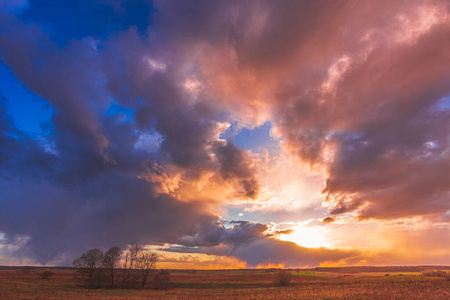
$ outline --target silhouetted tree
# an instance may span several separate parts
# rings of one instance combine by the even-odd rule
[[[134,266],[135,268],[135,264],[139,255],[142,250],[142,248],[139,244],[135,243],[131,244],[131,245],[127,254],[127,258],[129,254],[129,269],[133,269]],[[127,259],[125,263],[126,264],[127,263]],[[125,265],[125,269],[126,267],[126,265]]]
[[[120,261],[122,255],[122,251],[119,247],[113,247],[104,253],[103,260],[103,267],[106,269],[110,276],[110,284],[112,288],[114,285],[114,277],[117,266]]]
[[[125,253],[125,259],[123,267],[122,286],[127,288],[131,288],[137,284],[138,278],[137,269],[135,271],[137,258],[142,248],[139,244],[135,243],[131,243],[128,248],[128,249]]]
[[[143,288],[146,285],[148,277],[151,271],[155,269],[156,268],[157,258],[158,258],[156,253],[154,253],[149,250],[142,250],[138,253],[136,266],[140,270],[141,276],[141,284]]]
[[[96,248],[89,250],[85,253],[83,253],[80,257],[75,259],[73,262],[74,267],[78,268],[87,275],[88,283],[90,287],[99,286],[100,284],[98,276],[100,272],[102,266],[104,253],[99,249]]]
[[[136,243],[132,243],[129,247],[125,254],[124,267],[122,281],[122,286],[130,288],[130,287],[134,287],[140,282],[140,287],[145,287],[148,281],[149,274],[156,268],[157,259],[157,255],[149,250],[145,250],[140,245]]]

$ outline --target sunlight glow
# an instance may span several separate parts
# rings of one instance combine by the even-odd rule
[[[311,227],[303,227],[301,224],[293,228],[293,232],[289,234],[285,234],[278,237],[280,240],[293,242],[301,246],[311,248],[319,248],[323,247],[330,248],[331,246],[330,242],[325,238],[325,229],[319,226]]]

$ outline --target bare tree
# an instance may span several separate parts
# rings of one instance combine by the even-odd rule
[[[128,249],[125,253],[125,259],[123,267],[124,267],[122,281],[122,285],[123,287],[127,287],[129,288],[136,285],[137,277],[136,270],[134,270],[136,267],[137,258],[138,258],[140,251],[141,253],[142,247],[138,244],[133,242],[129,245]]]
[[[73,264],[76,268],[80,268],[87,275],[88,281],[89,286],[94,287],[96,282],[96,276],[99,270],[102,266],[103,259],[104,253],[99,249],[96,248],[89,250],[85,253],[84,253],[78,258],[73,261]]]
[[[135,243],[131,243],[127,252],[126,252],[124,265],[124,269],[133,269],[133,267],[142,248],[139,244]]]
[[[135,243],[133,245],[132,243],[129,250],[130,258],[130,264],[129,269],[132,269],[133,267],[133,263],[135,264],[138,258],[139,254],[142,250],[142,248],[139,244]]]
[[[103,267],[107,270],[110,275],[110,284],[112,288],[114,285],[114,277],[115,271],[120,260],[122,255],[122,251],[120,248],[116,247],[112,247],[107,251],[106,251],[103,257]]]
[[[145,287],[149,275],[151,271],[155,269],[158,257],[156,253],[154,253],[149,250],[141,250],[138,255],[136,265],[139,270],[140,268],[141,278],[141,283],[142,287]]]

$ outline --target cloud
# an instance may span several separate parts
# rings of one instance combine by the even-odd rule
[[[22,251],[30,251],[40,263],[47,263],[64,253],[69,259],[75,257],[85,249],[94,247],[105,248],[115,245],[124,246],[134,240],[143,243],[159,244],[171,241],[173,243],[182,235],[190,234],[198,224],[213,222],[217,217],[204,211],[200,205],[184,203],[165,195],[157,196],[148,181],[117,175],[104,177],[91,182],[86,186],[68,191],[62,188],[55,188],[44,183],[39,184],[20,181],[0,181],[1,187],[9,191],[3,196],[1,228],[11,238],[20,234],[29,237],[29,241],[24,245]]]
[[[254,198],[257,196],[259,189],[258,182],[254,176],[255,170],[249,164],[252,160],[251,155],[239,148],[230,141],[228,141],[224,146],[223,143],[216,143],[214,151],[216,155],[216,157],[220,164],[220,174],[224,179],[233,178],[239,179],[242,190],[243,196],[250,198]]]
[[[171,253],[162,251],[158,251],[159,262],[160,268],[175,269],[235,269],[239,268],[242,269],[246,267],[245,261],[244,262],[232,257],[220,256],[209,255],[203,254],[191,254]]]
[[[222,244],[234,245],[235,246],[242,244],[246,244],[258,239],[264,238],[270,235],[264,232],[269,229],[267,225],[259,223],[254,223],[246,221],[231,221],[230,224],[234,226],[230,228],[225,228],[221,222],[217,222],[204,224],[195,231],[195,235],[185,236],[178,240],[177,239],[177,244],[183,245],[182,249],[189,249],[184,247],[214,246],[218,246]]]
[[[322,221],[322,223],[331,223],[336,221],[336,219],[332,217],[325,217]]]
[[[387,41],[380,36],[370,40],[369,46],[355,38],[348,40],[343,29],[358,31],[362,28],[347,27],[357,20],[338,21],[334,25],[337,38],[336,45],[327,45],[333,49],[346,48],[331,54],[320,52],[323,59],[329,59],[328,78],[319,78],[307,88],[300,86],[294,87],[299,93],[279,97],[279,102],[287,104],[276,105],[280,121],[277,125],[281,135],[285,137],[287,147],[310,165],[324,165],[328,174],[324,191],[327,196],[326,201],[332,214],[355,213],[359,219],[388,219],[416,215],[434,217],[448,210],[448,180],[439,175],[448,170],[448,132],[440,129],[449,127],[449,110],[437,110],[434,105],[449,92],[447,83],[450,74],[445,66],[446,55],[439,42],[450,29],[447,14],[421,33],[414,43],[393,43],[388,32],[390,25],[386,28],[381,25],[372,30],[386,33]],[[399,14],[414,15],[415,8],[394,7],[387,23],[394,25]],[[365,7],[361,4],[351,18],[366,17],[368,22],[382,23],[375,14],[365,15]],[[328,91],[323,91],[323,82],[327,83],[333,81]],[[340,65],[345,57],[346,65]],[[320,38],[313,35],[308,38]]]
[[[27,89],[49,102],[54,111],[47,133],[36,139],[17,129],[5,108],[11,99],[2,99],[0,114],[0,186],[7,191],[0,208],[0,229],[11,241],[20,236],[30,237],[20,248],[40,262],[65,261],[89,247],[123,246],[132,239],[144,243],[172,243],[201,249],[204,253],[230,255],[246,261],[251,266],[273,263],[289,266],[309,265],[349,258],[359,254],[349,251],[305,248],[266,236],[267,225],[241,221],[228,228],[219,221],[218,206],[235,201],[257,201],[263,190],[255,156],[220,136],[231,123],[238,128],[258,126],[269,120],[273,126],[272,132],[285,150],[326,178],[323,199],[331,215],[349,214],[359,220],[392,220],[410,217],[448,222],[450,179],[445,175],[450,171],[449,146],[450,111],[439,103],[450,94],[448,55],[450,27],[449,6],[446,1],[385,1],[373,2],[302,1],[277,3],[270,1],[241,2],[217,1],[155,1],[154,25],[145,34],[132,27],[97,40],[92,37],[70,40],[64,45],[56,45],[52,33],[47,28],[17,16],[9,8],[23,7],[25,2],[6,1],[0,10],[0,58]],[[150,151],[140,146],[145,136],[158,136],[158,145]],[[112,104],[132,111],[131,116],[110,115],[107,110]],[[120,12],[125,2],[107,1]],[[324,223],[335,218],[325,217]]]
[[[266,239],[248,245],[248,246],[236,249],[233,255],[247,262],[249,266],[276,264],[284,265],[286,267],[313,266],[319,265],[320,262],[329,260],[334,261],[358,255],[357,251],[336,250],[332,250],[324,248],[307,248],[299,246],[292,242],[286,242],[273,239]]]
[[[172,2],[161,4],[162,10],[160,16],[166,36],[183,53],[197,61],[197,77],[208,86],[211,97],[222,98],[221,103],[248,123],[261,123],[269,119],[274,125],[274,131],[283,141],[284,148],[312,167],[323,171],[327,177],[324,193],[325,202],[331,214],[353,214],[359,219],[394,219],[414,215],[430,218],[439,218],[449,210],[449,182],[443,174],[449,170],[448,131],[449,109],[437,106],[442,99],[450,94],[447,46],[450,23],[449,7],[447,1],[428,1],[367,2],[352,1],[338,4],[325,1],[282,3],[260,1],[256,3],[235,3],[215,2],[197,10],[195,6]],[[172,26],[168,20],[177,20]]]

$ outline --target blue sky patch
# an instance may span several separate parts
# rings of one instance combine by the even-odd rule
[[[10,68],[5,65],[0,60],[0,93],[5,99],[6,105],[5,109],[13,118],[15,124],[18,129],[31,135],[40,135],[45,133],[42,125],[47,124],[51,121],[54,111],[51,105],[45,100],[29,90],[26,86],[19,82],[12,72]]]
[[[36,21],[49,27],[52,32],[52,39],[58,43],[64,44],[71,39],[81,39],[88,36],[100,39],[118,31],[125,30],[132,26],[136,26],[139,32],[144,32],[152,22],[151,17],[154,10],[152,1],[139,0],[123,1],[122,5],[113,5],[109,4],[105,1],[78,0],[74,1],[48,0],[30,0],[29,8],[23,11],[21,18],[28,20]]]
[[[272,123],[267,122],[262,125],[253,129],[243,128],[233,136],[232,136],[234,143],[240,147],[251,151],[257,153],[263,152],[265,149],[272,154],[276,154],[280,151],[279,142],[280,140],[275,138],[271,136],[270,131],[272,127]],[[232,132],[233,126],[229,128]]]

